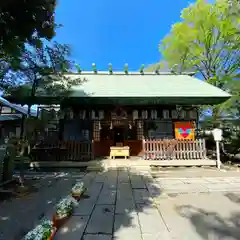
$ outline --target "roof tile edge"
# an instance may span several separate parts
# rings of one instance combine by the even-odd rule
[[[137,75],[141,76],[148,75],[186,75],[191,76],[195,75],[195,72],[183,72],[179,74],[170,72],[157,72],[159,73],[153,72],[144,72],[143,74],[139,72],[136,71],[128,72],[128,74],[127,74],[123,71],[118,71],[110,73],[109,71],[99,71],[96,73],[95,73],[92,71],[81,71],[81,73],[77,72],[69,72],[64,74],[67,75],[126,75]]]

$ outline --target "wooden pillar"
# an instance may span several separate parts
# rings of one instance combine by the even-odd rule
[[[21,123],[20,130],[20,139],[23,139],[24,137],[24,132],[25,128],[24,130],[25,124],[25,120],[26,116],[24,115],[22,115]]]

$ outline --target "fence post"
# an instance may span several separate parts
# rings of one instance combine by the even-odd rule
[[[142,148],[143,154],[143,158],[146,159],[146,150],[145,146],[147,146],[145,144],[146,142],[144,137],[142,140]]]
[[[94,160],[94,140],[92,140],[91,145],[91,160]]]

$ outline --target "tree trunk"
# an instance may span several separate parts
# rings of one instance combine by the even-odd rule
[[[212,116],[213,129],[214,128],[218,128],[219,126],[219,113],[217,108],[215,107],[213,107]]]

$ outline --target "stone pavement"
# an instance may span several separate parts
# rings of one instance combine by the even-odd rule
[[[179,178],[177,174],[168,174],[122,170],[109,170],[101,173],[88,173],[84,177],[79,179],[84,181],[88,189],[86,194],[88,197],[81,200],[79,205],[75,210],[73,215],[65,225],[58,232],[55,238],[57,240],[67,239],[72,240],[151,240],[216,240],[220,239],[229,240],[235,240],[240,239],[240,192],[239,188],[240,178],[239,172],[231,175],[217,172],[217,177],[210,177],[209,173],[204,176],[204,174],[192,174],[189,178],[183,177]]]
[[[221,172],[217,170],[210,170],[198,169],[192,170],[182,169],[178,171],[167,170],[159,171],[110,170],[100,173],[73,173],[55,176],[51,174],[40,181],[41,188],[39,192],[32,194],[26,198],[16,199],[11,201],[0,203],[0,240],[18,240],[39,221],[40,217],[52,215],[55,203],[62,197],[67,195],[73,183],[77,181],[83,181],[87,187],[86,197],[81,200],[73,215],[57,234],[54,240],[126,240],[208,240],[240,240],[240,173],[236,171],[228,172]]]
[[[46,215],[52,210],[57,201],[63,196],[67,195],[72,185],[75,181],[73,177],[70,175],[63,174],[53,175],[50,174],[48,177],[43,177],[39,182],[37,188],[39,188],[39,191],[28,195],[25,197],[17,199],[14,199],[0,203],[0,240],[20,240],[28,231],[32,229],[39,220]],[[80,176],[78,173],[78,177]]]

